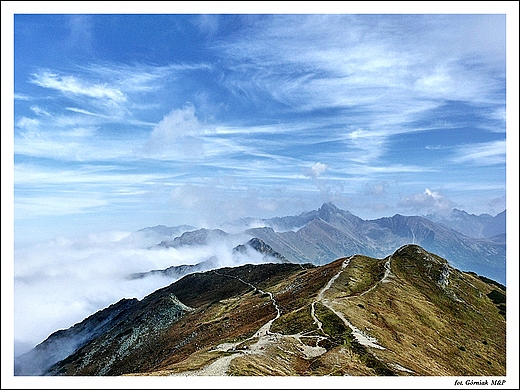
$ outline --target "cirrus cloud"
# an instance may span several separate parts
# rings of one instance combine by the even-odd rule
[[[86,82],[74,76],[63,76],[47,71],[40,72],[42,73],[33,74],[32,82],[42,87],[57,90],[65,94],[82,95],[93,98],[100,99],[104,98],[118,102],[123,102],[127,99],[125,94],[117,88],[104,84],[98,84]]]

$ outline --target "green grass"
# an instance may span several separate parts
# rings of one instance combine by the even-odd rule
[[[335,283],[336,286],[343,286],[342,289],[346,291],[346,295],[356,295],[369,289],[379,282],[384,277],[384,265],[385,261],[364,256],[358,255],[351,259],[348,267],[342,273]]]
[[[328,350],[339,345],[345,345],[359,356],[361,362],[374,371],[378,376],[394,376],[397,374],[392,370],[383,362],[370,353],[370,351],[364,346],[357,342],[352,333],[352,332],[336,314],[322,304],[318,303],[316,305],[316,315],[323,325],[323,332],[329,336],[330,344]]]
[[[271,328],[271,331],[287,335],[294,334],[301,332],[302,333],[309,332],[316,329],[316,327],[313,323],[313,320],[310,314],[310,309],[309,305],[308,305],[298,310],[284,314],[274,321]]]

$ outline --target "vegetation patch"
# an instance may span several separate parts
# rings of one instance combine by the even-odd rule
[[[487,294],[487,295],[497,307],[499,312],[505,319],[506,316],[506,298],[505,294],[502,293],[497,290],[492,290],[492,291]]]
[[[506,302],[506,296],[498,291],[496,290],[492,290],[491,292],[486,295],[492,300],[494,304],[498,305],[499,304],[505,304]]]
[[[376,259],[364,256],[357,255],[350,260],[349,265],[339,277],[334,286],[342,286],[342,289],[345,290],[347,296],[359,294],[369,289],[379,282],[384,276],[384,266],[385,260]]]
[[[294,312],[290,312],[281,316],[273,322],[271,329],[274,332],[283,334],[287,335],[308,332],[313,330],[316,328],[311,317],[310,312],[310,306],[306,306]]]
[[[357,342],[352,333],[352,332],[336,314],[322,304],[318,303],[316,305],[316,315],[323,325],[323,330],[325,334],[329,336],[330,346],[322,345],[329,350],[340,345],[345,345],[359,356],[360,361],[368,367],[374,370],[375,374],[381,376],[393,376],[397,375],[394,371],[389,368],[386,364],[378,359],[364,346]]]
[[[313,347],[317,345],[318,340],[317,337],[305,337],[300,338],[301,343],[305,345]]]
[[[353,338],[351,331],[338,316],[329,309],[322,304],[318,302],[315,306],[315,313],[318,318],[322,323],[322,328],[324,333],[329,337],[331,342],[335,346],[346,344],[348,345]]]
[[[486,277],[482,276],[479,275],[478,278],[486,283],[494,285],[498,287],[505,292],[506,291],[506,287],[500,283]]]

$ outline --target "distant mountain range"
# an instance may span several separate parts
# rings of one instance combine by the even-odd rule
[[[469,214],[464,211],[453,209],[449,216],[443,216],[432,214],[425,215],[425,217],[435,222],[442,224],[467,236],[477,238],[482,238],[505,237],[506,231],[506,212],[505,210],[494,217],[488,214],[474,215],[476,214]]]
[[[257,238],[253,238],[246,243],[239,245],[233,248],[232,255],[234,260],[234,264],[243,264],[251,261],[251,254],[253,253],[261,256],[260,262],[265,263],[288,263],[289,261],[282,255],[274,251],[271,247],[261,240]],[[163,270],[153,270],[129,275],[129,279],[137,279],[155,275],[162,275],[176,280],[190,273],[199,272],[215,269],[220,267],[218,256],[212,256],[211,258],[199,263],[187,265],[171,266]],[[206,245],[208,236],[213,236],[214,231],[203,229],[182,235],[186,240],[173,240],[171,245],[161,241],[160,246],[172,245]],[[217,231],[216,236],[220,236],[222,231]],[[186,244],[187,240],[191,244]]]
[[[504,340],[505,292],[506,268],[505,211],[494,217],[484,214],[477,217],[455,209],[448,218],[397,215],[373,220],[365,220],[326,202],[318,209],[292,216],[263,219],[247,218],[225,224],[219,229],[198,229],[189,225],[170,227],[160,225],[139,230],[125,239],[154,243],[149,250],[177,249],[189,255],[192,249],[209,248],[224,243],[215,254],[200,262],[183,264],[127,275],[131,279],[162,275],[167,283],[176,282],[142,299],[124,299],[92,315],[69,329],[55,332],[28,353],[15,358],[15,375],[158,375],[197,372],[201,375],[276,375],[332,375],[332,363],[345,354],[353,358],[335,374],[360,375],[504,375]],[[287,365],[277,362],[275,354],[267,353],[274,345],[292,352],[286,355]],[[377,340],[385,345],[382,353],[370,340]],[[225,268],[220,257],[222,248],[227,248]],[[244,363],[250,351],[254,364]],[[268,344],[258,332],[271,337]],[[224,364],[226,355],[235,365]],[[452,334],[454,325],[463,332]],[[286,336],[290,336],[291,346],[285,344]],[[219,346],[226,339],[230,344]]]
[[[192,273],[142,299],[124,299],[90,316],[69,329],[56,332],[29,352],[15,359],[15,375],[90,376],[140,375],[167,376],[215,375],[258,376],[504,376],[506,372],[506,290],[504,286],[487,278],[458,270],[447,261],[417,245],[405,245],[382,259],[352,254],[320,266],[283,262],[245,265]],[[353,226],[359,222],[358,229],[372,230],[349,213],[339,211],[330,204],[319,209],[320,217],[308,222],[309,229],[322,234],[315,242],[326,243],[325,236],[336,242],[334,234],[342,229],[331,230],[330,226]],[[414,217],[399,217],[373,222],[372,240],[388,242],[387,236],[375,234],[392,227],[405,233],[412,226],[417,238],[427,236],[425,222]],[[247,245],[273,255],[267,246],[256,240]],[[251,249],[238,247],[237,251]],[[363,243],[355,242],[350,248]]]
[[[147,227],[139,230],[138,232],[146,234],[153,234],[162,236],[167,237],[175,237],[182,234],[186,231],[196,230],[197,228],[193,226],[189,225],[181,225],[173,227],[168,227],[164,225],[158,225],[153,227]]]
[[[375,257],[385,257],[401,246],[409,243],[418,245],[445,258],[453,265],[463,270],[475,272],[505,284],[506,275],[505,211],[494,217],[486,215],[474,216],[454,209],[451,219],[441,219],[442,223],[433,221],[436,217],[405,216],[399,215],[372,220],[364,220],[329,203],[325,203],[318,209],[295,216],[280,217],[269,219],[260,219],[246,218],[223,225],[235,231],[241,226],[259,226],[245,229],[241,232],[251,238],[260,240],[275,253],[290,262],[323,265],[343,256],[358,254]],[[234,236],[221,229],[198,229],[185,232],[181,235],[170,240],[163,241],[157,246],[162,248],[196,245],[206,245],[213,240],[223,239]],[[477,235],[473,237],[456,230],[453,226],[465,227],[466,232],[472,231]],[[203,269],[211,269],[201,265]],[[482,237],[490,234],[494,236]]]

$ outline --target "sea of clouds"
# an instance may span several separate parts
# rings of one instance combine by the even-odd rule
[[[242,234],[233,234],[209,242],[205,245],[185,246],[177,248],[159,246],[159,242],[175,238],[150,231],[126,232],[112,231],[94,234],[72,239],[61,237],[31,245],[15,247],[14,284],[14,355],[18,356],[28,351],[59,329],[67,329],[92,314],[124,298],[134,298],[141,299],[157,289],[172,284],[176,280],[159,274],[136,279],[129,278],[130,274],[162,269],[175,265],[196,264],[212,258],[215,267],[235,266],[247,263],[257,264],[266,261],[261,254],[250,251],[238,254],[233,252],[233,248],[248,241],[252,237]]]

